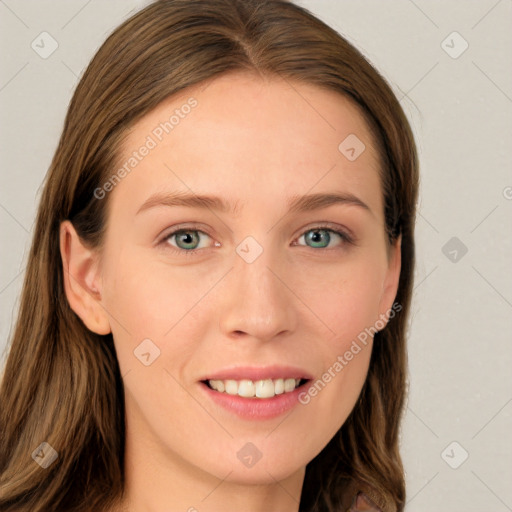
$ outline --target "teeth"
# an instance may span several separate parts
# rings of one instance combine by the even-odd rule
[[[261,398],[270,398],[275,396],[275,390],[273,381],[270,379],[266,379],[268,380],[263,380],[257,381],[255,387],[255,391],[256,397]]]
[[[255,393],[255,387],[254,383],[250,380],[243,380],[239,382],[238,387],[238,395],[242,397],[253,397]]]
[[[225,392],[228,394],[232,395],[236,395],[238,392],[238,384],[236,381],[232,380],[226,380],[225,383]],[[222,381],[220,381],[220,382],[222,386]]]
[[[296,382],[295,379],[286,379],[284,382],[284,391],[286,392],[290,392],[294,390],[296,386]]]
[[[211,388],[219,392],[231,395],[236,395],[247,398],[271,398],[277,395],[293,391],[300,383],[300,379],[287,378],[289,379],[278,378],[280,379],[269,379],[254,381],[245,379],[240,381],[232,380],[209,380],[208,383]]]
[[[276,379],[274,382],[274,391],[276,395],[284,393],[285,389],[284,383],[284,379]]]

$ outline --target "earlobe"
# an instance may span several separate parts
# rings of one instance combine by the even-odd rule
[[[101,281],[99,271],[99,256],[97,252],[84,245],[71,222],[67,220],[60,224],[60,250],[63,267],[63,278],[66,296],[71,308],[81,319],[87,328],[95,333],[104,335],[111,332],[108,316],[101,302]]]
[[[389,248],[388,266],[385,279],[382,288],[382,293],[379,308],[379,312],[380,318],[388,317],[394,303],[398,289],[400,277],[401,265],[401,244],[402,236],[400,234],[394,244]]]

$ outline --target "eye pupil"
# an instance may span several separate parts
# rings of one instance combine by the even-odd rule
[[[176,243],[180,248],[185,249],[192,249],[196,248],[199,243],[199,237],[197,231],[184,231],[176,234]]]
[[[320,229],[314,230],[309,230],[305,238],[306,242],[310,242],[312,247],[325,247],[329,245],[330,239],[330,235],[328,230]]]

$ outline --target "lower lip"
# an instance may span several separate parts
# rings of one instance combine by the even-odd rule
[[[293,409],[299,403],[298,398],[299,394],[307,387],[303,385],[291,392],[287,392],[270,398],[247,398],[220,392],[213,390],[205,383],[201,382],[201,386],[209,397],[217,404],[227,410],[245,419],[254,420],[265,420],[277,417]]]

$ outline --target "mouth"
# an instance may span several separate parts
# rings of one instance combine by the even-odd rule
[[[291,393],[307,383],[309,379],[301,378],[283,378],[254,380],[248,379],[235,380],[231,379],[222,380],[218,379],[210,379],[201,381],[212,390],[221,393],[233,396],[238,396],[243,398],[258,399],[267,399],[284,394]]]
[[[300,403],[299,397],[312,381],[313,377],[305,371],[298,368],[283,366],[251,367],[243,367],[229,368],[207,376],[199,382],[204,394],[212,403],[212,407],[219,407],[224,410],[246,420],[269,420],[289,412]]]

